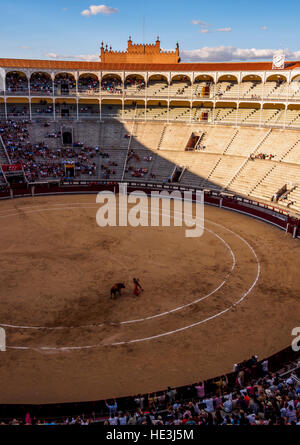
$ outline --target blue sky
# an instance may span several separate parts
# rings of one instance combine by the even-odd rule
[[[275,50],[284,49],[288,60],[300,59],[300,32],[299,28],[300,6],[299,0],[271,1],[254,0],[247,2],[228,0],[224,1],[216,0],[211,2],[199,0],[151,0],[147,3],[140,0],[114,0],[108,1],[102,0],[0,0],[1,11],[0,42],[0,57],[17,58],[86,60],[97,60],[101,39],[117,50],[126,49],[128,37],[131,33],[134,42],[141,43],[143,38],[143,16],[145,25],[145,42],[154,42],[158,34],[164,49],[173,49],[179,40],[182,61],[270,60]]]

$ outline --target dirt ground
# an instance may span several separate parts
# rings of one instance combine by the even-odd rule
[[[257,354],[261,359],[291,344],[291,330],[300,323],[300,243],[277,228],[237,213],[205,206],[205,232],[201,238],[186,238],[182,227],[99,227],[96,223],[96,195],[69,196],[30,198],[1,202],[0,211],[1,228],[0,235],[1,254],[0,261],[0,323],[6,325],[7,351],[0,354],[0,403],[41,403],[83,401],[138,394],[191,383],[231,371],[233,364]],[[112,301],[108,296],[112,284],[123,281],[127,285],[121,296]],[[139,278],[145,290],[138,298],[133,295],[132,277]]]

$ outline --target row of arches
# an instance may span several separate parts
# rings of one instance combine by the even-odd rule
[[[142,89],[158,83],[166,86],[180,84],[188,86],[200,84],[204,84],[208,86],[215,85],[213,77],[209,75],[202,75],[196,76],[193,82],[188,75],[174,75],[169,83],[167,76],[155,74],[149,76],[148,81],[140,74],[130,74],[125,77],[125,81],[123,83],[121,76],[117,74],[104,74],[101,79],[94,73],[83,73],[76,79],[74,74],[66,72],[59,73],[52,77],[48,72],[33,72],[29,78],[23,71],[9,71],[5,76],[6,93],[23,92],[28,92],[30,87],[31,94],[38,93],[47,95],[52,94],[56,90],[60,90],[61,94],[75,92],[77,88],[79,92],[92,92],[97,93],[101,90],[115,93],[119,90],[133,86]],[[279,74],[274,74],[266,77],[266,82],[275,82],[279,84],[288,82],[286,76]],[[263,82],[262,76],[254,75],[247,75],[242,78],[241,84],[248,82],[258,84]],[[233,75],[224,75],[219,77],[218,83],[225,82],[232,84],[238,84],[238,78]],[[300,75],[292,77],[292,82],[300,82]]]
[[[247,111],[254,113],[259,122],[259,112],[263,111],[267,116],[275,116],[279,113],[292,112],[296,115],[300,115],[300,104],[265,103],[265,104],[245,102],[239,104],[232,102],[220,102],[214,103],[210,101],[194,101],[193,103],[186,101],[166,101],[150,100],[146,101],[140,100],[113,100],[105,99],[101,100],[95,99],[58,99],[53,100],[49,98],[45,99],[31,98],[31,101],[27,98],[9,98],[5,101],[0,97],[0,115],[4,118],[46,119],[51,120],[59,118],[64,118],[79,119],[85,118],[98,119],[107,116],[114,116],[119,118],[138,119],[158,119],[162,120],[171,119],[186,121],[192,120],[194,121],[205,120],[212,120],[217,119],[219,111],[222,116],[225,112],[232,113],[229,117],[236,116],[237,118],[237,113],[242,114]]]

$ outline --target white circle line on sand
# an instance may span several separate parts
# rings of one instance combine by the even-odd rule
[[[225,246],[229,251],[232,258],[232,264],[230,272],[227,275],[224,281],[215,289],[206,295],[186,304],[164,312],[150,316],[138,319],[128,320],[117,323],[110,323],[110,325],[122,325],[135,323],[142,322],[161,317],[181,310],[198,303],[203,300],[208,298],[212,295],[219,291],[224,285],[233,271],[236,265],[236,258],[229,244],[219,235],[212,230],[205,227],[201,227],[205,230],[209,232],[218,238]],[[58,326],[54,327],[38,326],[14,325],[8,324],[4,324],[0,323],[1,327],[13,329],[40,330],[59,330],[74,329],[102,327],[106,324],[102,323],[98,324],[96,323],[87,325],[75,326]],[[63,208],[58,208],[53,207],[52,209],[47,208],[45,209],[39,209],[32,211],[23,213],[28,213],[43,212],[44,210],[51,211],[62,210],[66,210]],[[166,214],[159,212],[151,212],[155,215],[165,216]],[[67,209],[73,209],[78,207],[67,207]],[[8,217],[15,216],[15,214],[9,214]],[[176,216],[172,216],[172,219],[177,220]],[[17,212],[16,215],[19,215]]]

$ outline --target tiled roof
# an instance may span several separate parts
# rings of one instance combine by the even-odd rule
[[[40,69],[73,70],[124,71],[175,71],[180,72],[197,71],[201,72],[214,71],[266,71],[272,69],[272,62],[247,62],[225,63],[190,63],[168,64],[136,64],[89,62],[73,61],[40,60],[18,59],[0,59],[0,67],[7,68],[33,68]],[[285,70],[291,70],[296,68],[300,68],[300,61],[290,61],[285,63]]]

